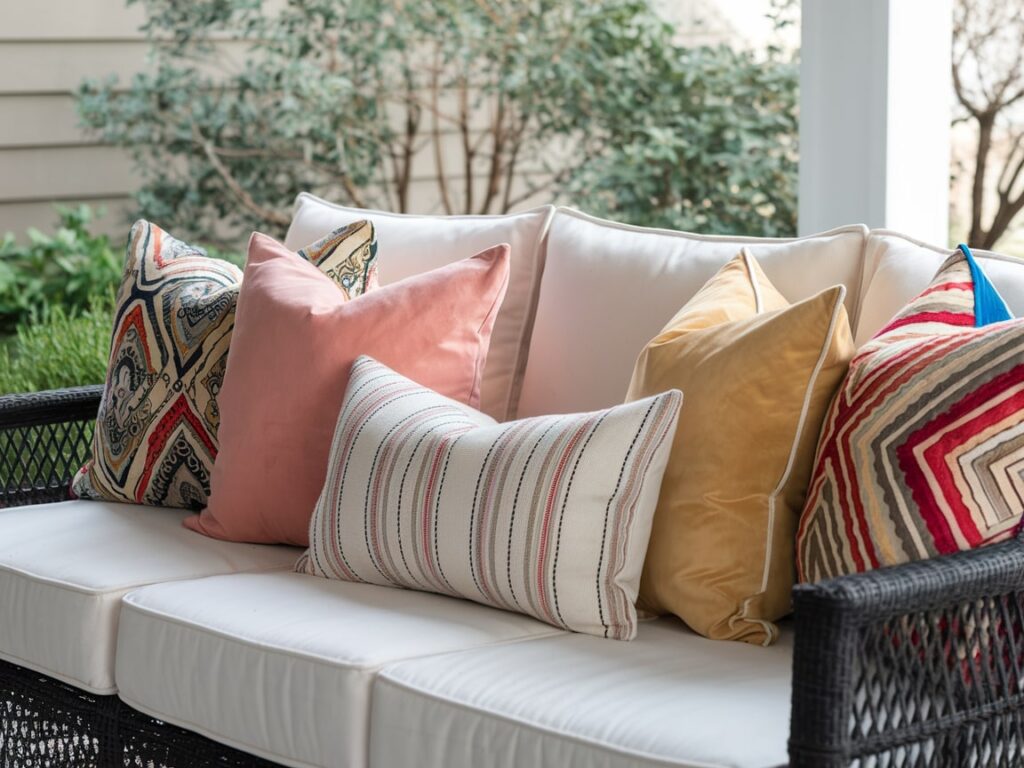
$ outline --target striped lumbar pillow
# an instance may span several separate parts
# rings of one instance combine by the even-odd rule
[[[682,395],[676,390],[599,412],[538,417],[500,425],[484,414],[414,383],[368,357],[360,357],[354,364],[333,440],[326,481],[310,526],[310,548],[297,565],[297,570],[330,578],[412,588],[467,598],[494,607],[521,612],[563,628],[618,639],[632,639],[636,630],[635,598],[661,480],[672,441]]]
[[[1024,509],[1024,324],[1013,318],[965,246],[945,262],[930,285],[858,352],[827,416],[797,537],[799,575],[803,581],[814,581],[959,551],[1007,539],[1018,529]]]

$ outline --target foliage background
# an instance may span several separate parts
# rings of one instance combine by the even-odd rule
[[[441,213],[503,213],[526,202],[556,200],[631,223],[753,235],[787,235],[795,233],[797,70],[794,59],[773,48],[756,54],[723,46],[687,48],[646,0],[438,0],[426,4],[394,0],[291,0],[272,13],[258,0],[132,0],[146,5],[151,67],[128,82],[86,81],[79,92],[80,115],[100,139],[128,149],[144,182],[138,196],[139,214],[206,241],[238,242],[253,227],[279,235],[287,225],[293,196],[304,189],[352,205],[410,211],[416,194],[426,195]],[[229,29],[245,42],[244,53],[231,59],[217,42]],[[416,190],[428,169],[433,189]]]
[[[57,209],[58,223],[52,236],[30,229],[23,245],[9,232],[0,243],[0,394],[37,391],[104,382],[110,346],[115,292],[122,276],[123,247],[112,243],[108,235],[92,232],[93,210],[85,206]],[[208,255],[241,264],[241,254],[208,248]]]
[[[59,305],[50,306],[32,322],[18,326],[13,337],[0,345],[0,393],[30,392],[104,382],[111,335],[112,295],[94,297],[84,309],[65,309]]]

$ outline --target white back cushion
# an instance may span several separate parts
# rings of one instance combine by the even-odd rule
[[[507,242],[511,248],[510,279],[504,302],[496,320],[481,386],[481,410],[499,421],[511,417],[510,404],[523,375],[526,349],[534,314],[542,266],[540,245],[555,209],[550,205],[520,213],[501,216],[419,216],[345,207],[330,203],[307,193],[301,193],[296,199],[293,218],[284,245],[293,250],[303,247],[342,225],[366,218],[375,225],[379,248],[378,267],[381,284],[388,284],[474,255],[494,245]]]
[[[638,353],[725,262],[736,256],[742,246],[748,246],[776,287],[790,301],[801,300],[838,283],[847,286],[847,307],[853,321],[858,301],[866,227],[856,225],[800,239],[775,239],[709,236],[629,226],[598,219],[571,209],[558,208],[547,235],[545,267],[527,365],[517,412],[518,417],[599,409],[623,401]]]
[[[939,268],[952,251],[923,243],[896,232],[885,230],[872,230],[868,236],[865,251],[865,266],[861,305],[855,336],[857,347],[863,345],[895,315],[906,304],[928,286]],[[1015,316],[1024,317],[1024,260],[987,251],[971,249],[980,265],[1000,293]]]

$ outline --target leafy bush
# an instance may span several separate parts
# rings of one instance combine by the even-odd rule
[[[27,323],[42,315],[51,307],[61,307],[70,312],[91,308],[95,295],[111,293],[119,281],[122,269],[122,258],[112,247],[107,235],[90,233],[89,226],[93,217],[91,209],[85,205],[74,208],[58,208],[59,225],[54,235],[50,236],[31,228],[27,233],[28,244],[19,245],[13,233],[6,234],[0,244],[0,336],[13,332],[16,326]]]
[[[797,132],[797,102],[798,66],[772,57],[765,63],[750,53],[721,46],[682,50],[660,60],[660,73],[646,82],[645,108],[631,112],[631,119],[618,126],[602,151],[581,163],[566,183],[566,194],[573,203],[595,214],[635,224],[708,233],[765,236],[792,236],[796,230]]]
[[[789,234],[795,229],[796,69],[776,55],[757,57],[720,48],[686,49],[653,10],[650,0],[533,0],[524,3],[471,0],[291,0],[269,12],[260,0],[133,0],[146,5],[150,67],[127,83],[89,81],[79,91],[80,116],[102,139],[129,149],[144,182],[137,198],[143,216],[178,227],[184,236],[235,239],[256,228],[279,233],[288,224],[291,201],[301,189],[354,205],[405,211],[412,206],[412,186],[430,184],[439,209],[449,213],[496,213],[540,193],[632,222],[754,234]],[[229,56],[219,42],[227,30],[249,44],[246,53]]]
[[[19,325],[14,336],[5,342],[0,342],[0,393],[30,392],[104,382],[112,328],[113,293],[102,297],[93,297],[85,309],[67,310],[58,305],[44,309],[33,322]]]

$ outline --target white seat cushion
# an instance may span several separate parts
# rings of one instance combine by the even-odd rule
[[[517,409],[518,417],[602,409],[623,401],[637,356],[644,347],[717,270],[747,245],[775,286],[793,303],[840,283],[847,287],[847,306],[853,321],[859,299],[865,226],[853,226],[794,240],[707,236],[627,226],[594,218],[570,209],[558,208],[551,224],[546,245],[545,266],[526,368]]]
[[[511,418],[510,403],[521,382],[543,265],[541,243],[555,209],[550,205],[515,214],[487,216],[438,216],[410,215],[338,206],[304,192],[296,198],[293,219],[286,236],[285,245],[294,250],[313,242],[339,226],[361,219],[369,219],[375,225],[379,247],[378,270],[381,283],[385,285],[474,255],[495,245],[507,242],[511,248],[510,274],[507,291],[493,329],[488,356],[481,383],[481,410],[499,421]]]
[[[864,344],[910,301],[927,287],[946,258],[952,253],[951,249],[928,245],[898,233],[885,230],[874,230],[869,234],[865,250],[865,273],[862,291],[862,303],[855,334],[857,347]],[[971,249],[974,256],[1016,317],[1024,317],[1024,260],[987,251]]]
[[[788,625],[778,643],[768,648],[702,639],[671,618],[641,625],[637,640],[626,643],[573,635],[396,664],[383,671],[374,686],[371,726],[371,767],[413,766],[424,768],[635,768],[642,766],[719,766],[761,768],[786,763],[789,726],[792,639]]]
[[[114,656],[121,597],[141,585],[224,573],[289,568],[301,553],[294,548],[236,544],[210,539],[182,528],[182,521],[189,511],[103,502],[73,501],[0,510],[0,659],[38,671],[97,694],[115,693]]]
[[[245,751],[293,766],[366,766],[371,686],[378,669],[398,660],[562,633],[533,619],[451,598],[385,587],[334,581],[301,574],[281,573],[228,576],[144,588],[124,598],[117,658],[117,679],[120,697],[133,707]]]

